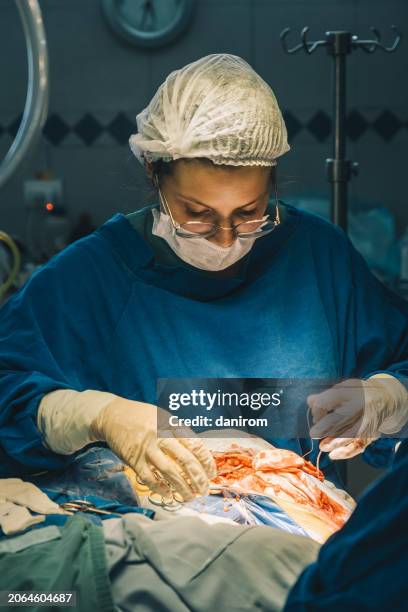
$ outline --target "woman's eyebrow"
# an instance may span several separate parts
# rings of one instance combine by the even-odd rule
[[[214,210],[212,207],[204,203],[203,203],[196,199],[191,197],[185,196],[181,194],[176,193],[177,197],[188,202],[191,202],[205,207]],[[258,201],[261,197],[265,195],[266,192],[263,192],[263,193],[253,200],[247,203],[236,208],[235,210],[240,210],[238,209],[244,208]]]

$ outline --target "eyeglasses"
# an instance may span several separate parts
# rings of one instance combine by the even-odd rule
[[[269,219],[269,214],[265,215],[262,219],[256,219],[239,223],[230,227],[224,227],[213,223],[198,221],[188,221],[181,224],[177,223],[174,219],[165,196],[159,187],[158,191],[164,208],[171,219],[176,235],[187,238],[202,237],[207,238],[216,234],[219,229],[232,231],[241,238],[257,238],[270,233],[275,230],[280,223],[280,219],[276,186],[275,187],[275,208],[276,212],[274,221]]]

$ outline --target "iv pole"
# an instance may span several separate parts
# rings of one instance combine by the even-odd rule
[[[284,29],[280,35],[282,47],[286,53],[293,54],[301,50],[309,54],[313,53],[319,46],[325,46],[328,54],[333,57],[333,107],[334,123],[333,146],[333,158],[326,159],[326,167],[328,180],[331,185],[331,220],[347,232],[348,192],[348,183],[351,179],[352,174],[358,174],[358,163],[346,159],[346,57],[354,50],[359,48],[368,53],[373,53],[377,48],[389,53],[394,52],[400,43],[401,34],[393,24],[391,28],[396,35],[392,46],[386,47],[380,41],[380,33],[376,28],[370,27],[376,40],[359,40],[358,36],[346,31],[329,31],[325,33],[325,40],[313,41],[307,41],[307,35],[310,28],[306,27],[301,31],[301,43],[289,49],[287,45],[287,37],[291,28]]]

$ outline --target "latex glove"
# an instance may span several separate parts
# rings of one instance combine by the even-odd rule
[[[59,454],[68,455],[73,453],[91,443],[90,426],[103,407],[118,396],[107,392],[88,390],[80,392],[72,389],[58,389],[45,395],[40,402],[37,415],[37,425],[44,438],[44,445]]]
[[[191,438],[177,437],[157,438],[157,419],[166,413],[152,404],[117,398],[102,409],[91,425],[90,430],[94,440],[105,441],[116,454],[137,473],[139,479],[151,489],[166,498],[171,496],[170,486],[186,500],[192,499],[195,494],[204,495],[208,492],[209,480],[216,476],[215,463],[210,453],[199,438],[195,437],[193,432],[185,427],[182,436],[191,434]]]
[[[35,512],[41,514],[67,514],[63,510],[44,493],[40,489],[30,482],[26,482],[18,478],[9,478],[7,479],[0,479],[0,491],[3,498],[8,501],[30,509]]]
[[[398,433],[408,421],[408,392],[398,379],[382,372],[365,380],[351,379],[344,381],[321,393],[312,395],[307,398],[307,402],[311,410],[314,424],[310,431],[311,438],[321,438],[320,448],[323,452],[328,452],[331,459],[347,459],[362,453],[369,444],[384,434],[391,434]]]
[[[32,516],[29,511],[25,507],[17,505],[9,501],[4,498],[0,498],[0,527],[5,535],[11,535],[22,531],[35,524],[44,522],[45,518],[44,516]]]
[[[157,408],[149,404],[124,399],[111,393],[93,390],[79,392],[71,389],[58,389],[44,396],[40,403],[37,416],[37,425],[43,436],[45,445],[59,454],[70,454],[97,440],[106,441],[113,451],[126,463],[135,469],[130,459],[126,460],[127,454],[132,455],[132,450],[126,449],[121,437],[116,434],[123,427],[132,432],[129,435],[131,449],[139,443],[139,437],[134,430],[140,428],[140,436],[143,432],[145,412],[148,408],[148,417],[146,426],[150,436],[156,433],[156,422]],[[197,438],[190,440],[184,437],[177,445],[165,439],[159,440],[154,437],[155,445],[159,442],[161,446],[172,447],[165,453],[171,456],[176,445],[177,462],[182,462],[193,455],[193,459],[199,463],[197,479],[201,481],[203,468],[205,475],[205,481],[215,476],[215,465],[211,456],[205,449]],[[91,434],[91,425],[96,423],[98,416],[104,408],[116,401],[120,402],[122,407],[120,415],[115,415],[115,433],[111,435],[109,431],[95,430]],[[156,480],[148,465],[138,475],[152,490],[169,495],[169,487]],[[201,492],[201,487],[187,474],[192,483],[192,488],[184,481],[180,483],[180,475],[176,463],[176,471],[173,477],[179,482],[173,487],[188,500],[194,491]],[[133,416],[135,408],[140,409],[139,416]],[[193,470],[197,470],[197,464],[193,461]],[[170,465],[174,473],[173,461]],[[192,438],[194,433],[190,430]]]

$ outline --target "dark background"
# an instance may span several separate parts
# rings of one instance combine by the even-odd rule
[[[394,36],[387,28],[392,22],[404,30],[408,22],[408,1],[398,0],[199,0],[192,24],[179,40],[158,50],[141,50],[121,42],[109,29],[102,14],[100,0],[40,0],[49,46],[51,96],[48,121],[41,141],[13,178],[0,193],[0,227],[7,232],[23,232],[25,214],[22,181],[45,169],[64,180],[64,203],[72,219],[82,212],[91,212],[94,224],[99,224],[118,211],[126,212],[142,206],[147,196],[145,179],[127,145],[128,136],[134,129],[135,115],[144,108],[169,72],[209,53],[227,52],[239,55],[248,61],[272,87],[285,114],[292,148],[280,161],[281,196],[288,201],[300,195],[327,199],[329,194],[324,161],[331,153],[331,60],[323,48],[308,56],[302,53],[288,57],[280,47],[279,34],[284,27],[291,27],[294,31],[289,43],[298,41],[300,29],[308,24],[311,39],[323,38],[325,30],[348,29],[362,37],[371,37],[370,24],[381,29],[385,43],[390,43]],[[408,223],[408,208],[406,204],[408,121],[408,43],[404,39],[397,52],[389,55],[378,51],[370,56],[358,49],[348,60],[348,104],[350,113],[348,156],[360,163],[360,176],[352,180],[350,192],[353,207],[383,205],[395,215],[399,235]],[[24,105],[27,76],[24,38],[14,0],[0,0],[0,72],[1,78],[0,113],[0,159],[11,144]]]
[[[331,60],[323,48],[308,56],[302,53],[288,57],[281,48],[279,34],[286,27],[293,28],[290,44],[298,42],[300,29],[310,25],[310,39],[322,39],[326,30],[346,29],[364,38],[371,38],[369,26],[374,25],[382,31],[385,43],[391,43],[393,35],[387,26],[395,23],[403,32],[408,33],[408,2],[404,0],[217,0],[198,0],[193,23],[180,39],[158,50],[142,50],[124,43],[111,32],[102,14],[100,0],[40,0],[47,35],[50,67],[50,105],[48,119],[40,140],[14,176],[0,192],[0,229],[24,237],[27,214],[23,197],[23,182],[43,171],[49,171],[64,184],[63,204],[72,223],[83,211],[91,214],[94,225],[98,225],[117,212],[129,212],[144,205],[150,193],[144,174],[127,145],[128,137],[135,129],[135,117],[147,104],[169,72],[210,53],[226,52],[243,56],[273,88],[286,119],[292,150],[279,161],[280,195],[284,200],[295,203],[297,198],[308,197],[323,202],[329,198],[324,159],[331,155]],[[408,99],[408,43],[404,39],[397,52],[389,55],[378,51],[370,56],[358,49],[348,60],[348,157],[360,163],[360,175],[351,182],[350,197],[352,211],[382,206],[394,216],[398,238],[408,225],[407,189]],[[13,0],[0,0],[0,159],[4,157],[18,128],[25,100],[27,82],[26,51],[21,23]],[[362,468],[360,458],[348,464],[352,492],[358,492],[374,474]]]

